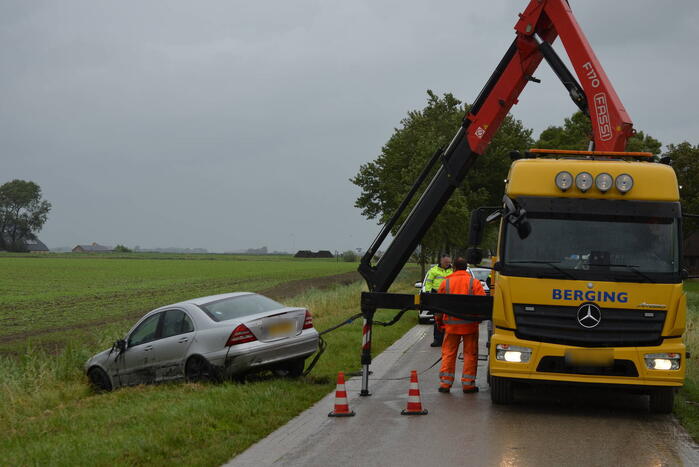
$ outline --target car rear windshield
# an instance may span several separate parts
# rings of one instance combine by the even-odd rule
[[[216,322],[240,318],[254,314],[276,310],[284,307],[284,305],[264,296],[256,294],[247,294],[207,303],[199,306],[210,317]]]

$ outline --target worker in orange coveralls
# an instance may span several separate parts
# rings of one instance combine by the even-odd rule
[[[445,314],[441,314],[438,321],[439,325],[444,327],[445,334],[442,349],[442,362],[440,370],[440,383],[439,392],[449,393],[455,377],[456,360],[459,346],[463,339],[464,370],[461,378],[463,393],[477,393],[479,388],[475,385],[478,357],[478,331],[479,323]],[[445,278],[440,285],[438,293],[454,294],[485,295],[484,290],[479,280],[471,276],[467,271],[467,262],[464,258],[460,257],[453,262],[454,272]]]

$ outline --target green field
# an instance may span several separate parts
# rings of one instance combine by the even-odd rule
[[[356,271],[357,264],[327,260],[295,259],[289,256],[272,257],[224,255],[164,255],[150,254],[110,255],[73,254],[51,255],[0,255],[0,352],[21,351],[29,340],[33,344],[55,348],[79,336],[87,339],[106,324],[133,322],[146,312],[156,307],[190,298],[234,291],[263,291],[288,281],[318,278],[318,285],[322,284],[320,277]]]
[[[346,274],[356,269],[357,264],[322,260],[221,256],[184,257],[180,256],[118,257],[106,255],[72,255],[22,256],[0,255],[0,393],[0,465],[172,465],[220,465],[316,402],[334,388],[337,371],[353,372],[359,370],[359,348],[361,340],[361,319],[326,336],[328,348],[311,375],[295,380],[277,378],[266,372],[249,378],[244,384],[229,382],[221,384],[171,384],[126,388],[105,394],[96,394],[90,388],[83,373],[83,364],[90,355],[109,346],[114,339],[123,336],[140,314],[158,306],[191,297],[236,290],[267,291],[276,296],[287,296],[284,303],[309,307],[317,329],[325,329],[358,312],[361,286],[357,276]],[[416,314],[408,314],[393,327],[374,329],[373,348],[377,354],[416,324]],[[410,269],[394,290],[410,292],[417,273]],[[377,320],[388,321],[395,312],[379,310]],[[339,275],[353,283],[343,285],[328,278]]]

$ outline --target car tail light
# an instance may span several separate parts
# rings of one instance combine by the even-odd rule
[[[250,342],[258,340],[246,325],[242,324],[236,327],[229,337],[227,343],[226,341],[226,346],[231,346],[235,345]]]
[[[313,328],[313,321],[311,313],[308,311],[306,311],[305,316],[304,323],[302,329],[308,329]]]

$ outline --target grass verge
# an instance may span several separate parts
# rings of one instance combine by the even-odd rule
[[[695,441],[699,441],[699,280],[685,281],[685,290],[687,294],[687,324],[685,336],[685,344],[692,357],[687,360],[687,370],[685,383],[675,400],[674,413]]]
[[[108,346],[111,341],[126,331],[117,324],[100,328],[99,345],[85,346],[73,342],[56,355],[50,355],[43,349],[27,349],[20,358],[0,357],[0,427],[0,456],[2,465],[108,465],[119,464],[142,465],[186,464],[191,465],[220,465],[307,408],[333,389],[335,374],[340,370],[351,372],[359,370],[359,348],[361,340],[361,319],[327,335],[328,348],[311,375],[297,380],[280,379],[262,375],[243,384],[229,382],[221,384],[172,384],[127,388],[104,394],[95,394],[90,390],[82,373],[82,365],[89,355]],[[290,304],[307,306],[313,312],[316,328],[322,330],[359,311],[360,283],[320,291],[312,290],[285,301]],[[408,313],[396,325],[387,328],[376,327],[373,337],[374,354],[378,354],[416,323],[416,314]],[[376,320],[389,320],[395,312],[379,310]],[[395,291],[412,292],[409,282],[400,282]]]

